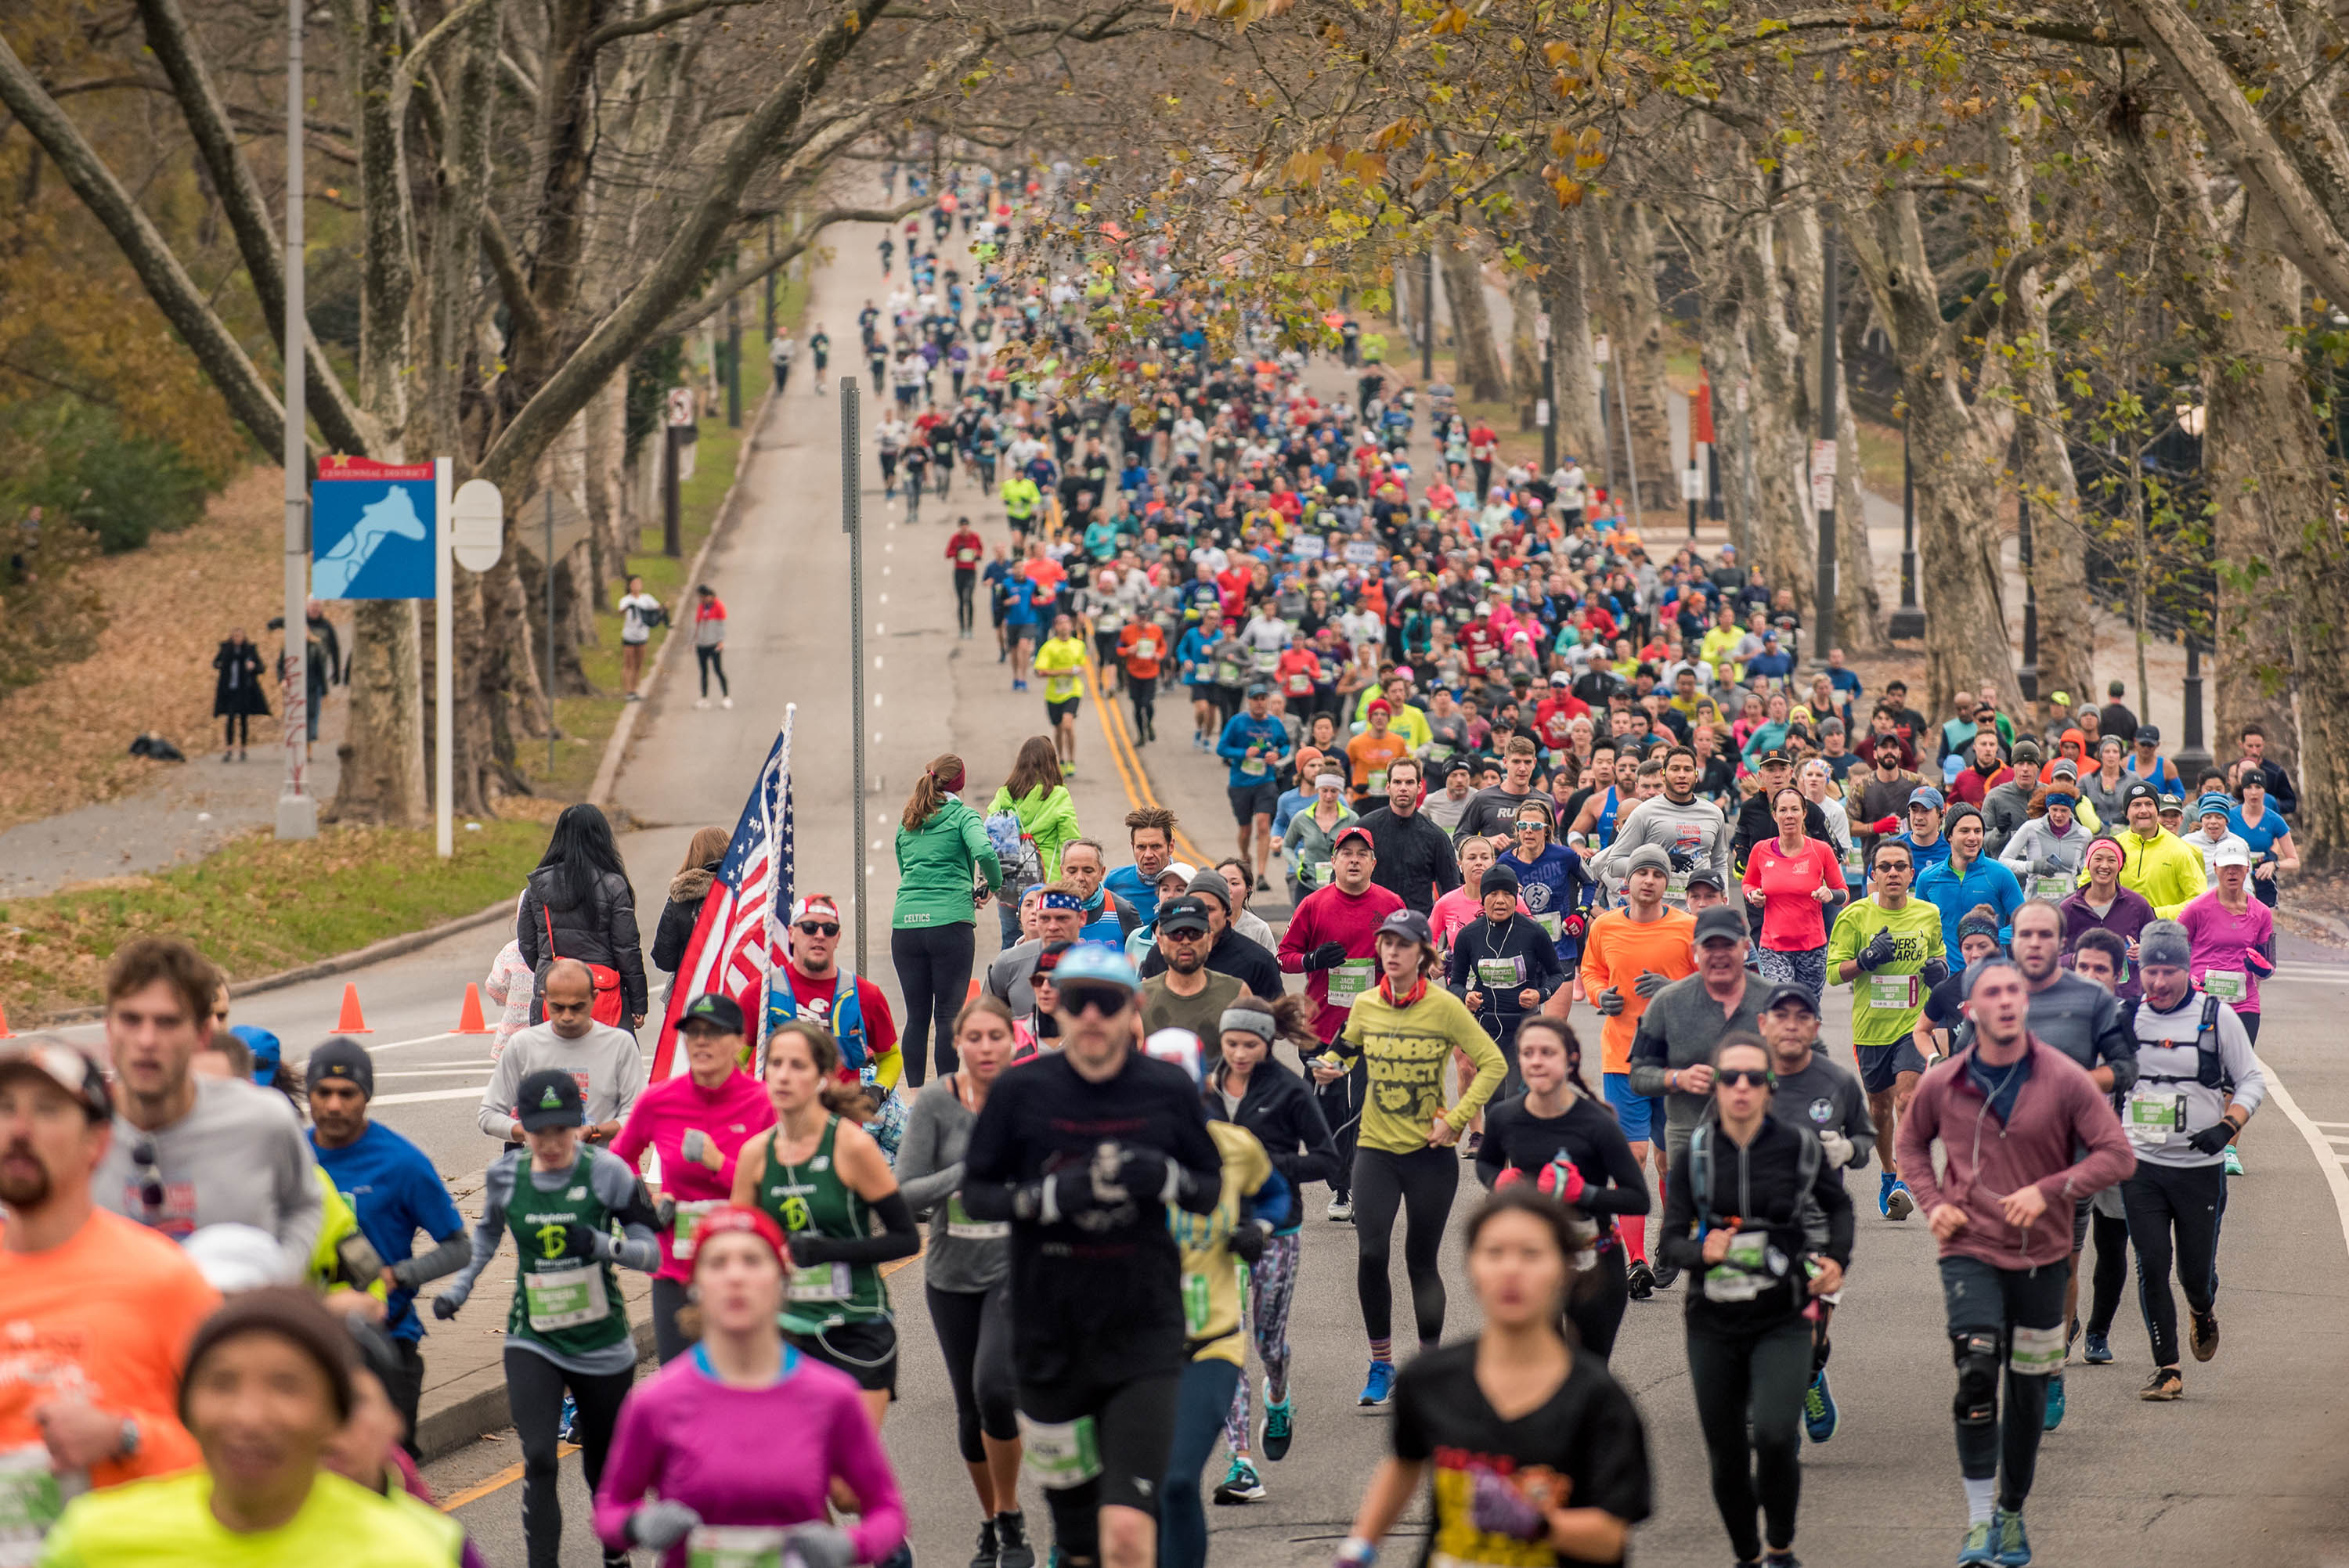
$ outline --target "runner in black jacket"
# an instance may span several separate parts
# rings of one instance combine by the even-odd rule
[[[1485,915],[1461,926],[1453,938],[1446,966],[1446,986],[1462,998],[1498,1044],[1510,1068],[1498,1096],[1519,1095],[1526,1086],[1516,1065],[1516,1038],[1519,1024],[1569,979],[1548,934],[1529,917],[1518,912],[1519,878],[1505,861],[1485,871],[1480,886]]]

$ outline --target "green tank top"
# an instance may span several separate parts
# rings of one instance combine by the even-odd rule
[[[770,1130],[766,1150],[766,1164],[757,1193],[757,1207],[773,1218],[787,1236],[803,1232],[841,1239],[860,1239],[872,1234],[871,1207],[841,1179],[834,1159],[834,1140],[841,1118],[831,1117],[810,1160],[795,1165],[781,1160],[778,1145],[780,1128]],[[886,1317],[891,1308],[877,1265],[823,1263],[792,1268],[781,1323],[787,1332],[811,1335],[839,1323]]]
[[[611,1229],[612,1214],[595,1195],[590,1177],[595,1150],[583,1147],[567,1183],[550,1191],[536,1187],[527,1154],[522,1158],[504,1219],[516,1245],[520,1271],[506,1330],[511,1337],[536,1342],[560,1354],[577,1357],[606,1348],[628,1336],[629,1329],[616,1272],[609,1262],[598,1263],[567,1251],[564,1227],[573,1221],[601,1233]]]

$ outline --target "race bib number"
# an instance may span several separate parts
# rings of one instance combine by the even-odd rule
[[[1241,764],[1241,773],[1253,778],[1264,776],[1268,770],[1268,764],[1260,758],[1249,758],[1243,760]]]
[[[978,552],[973,549],[966,548],[957,552],[957,560],[959,564],[968,565],[975,563],[978,558]]]
[[[687,1568],[781,1568],[783,1556],[784,1532],[780,1528],[699,1526],[689,1532],[687,1541]]]
[[[821,1303],[847,1301],[852,1294],[851,1264],[835,1262],[792,1268],[788,1289],[788,1299],[793,1302]]]
[[[947,1206],[947,1233],[952,1239],[979,1242],[1008,1239],[1010,1230],[1009,1222],[979,1222],[973,1219],[963,1206],[959,1193],[949,1196]]]
[[[1562,916],[1557,912],[1551,911],[1536,914],[1533,919],[1554,943],[1560,937],[1562,930]]]
[[[2010,1370],[2017,1376],[2047,1377],[2059,1371],[2064,1362],[2065,1351],[2065,1329],[2060,1324],[2050,1327],[2035,1328],[2018,1326],[2013,1330],[2010,1353]]]
[[[1723,1263],[1707,1268],[1702,1288],[1706,1300],[1717,1303],[1736,1303],[1753,1301],[1771,1282],[1763,1271],[1767,1264],[1768,1233],[1759,1231],[1733,1233]]]
[[[1495,987],[1514,987],[1521,985],[1520,960],[1515,957],[1481,959],[1476,961],[1475,971],[1480,986]]]
[[[2032,884],[2032,896],[2036,899],[2058,903],[2072,892],[2073,883],[2070,879],[2059,875],[2034,878]]]
[[[1330,885],[1334,877],[1334,863],[1325,861],[1307,868],[1305,880],[1311,888],[1318,889]]]
[[[1371,769],[1367,776],[1367,790],[1371,793],[1383,793],[1387,788],[1388,771],[1383,769]]]
[[[525,1272],[523,1277],[527,1320],[533,1330],[550,1332],[601,1322],[610,1315],[610,1303],[600,1267],[591,1261],[583,1260],[572,1263],[545,1264]]]
[[[1131,656],[1135,660],[1141,662],[1153,661],[1159,657],[1158,646],[1154,640],[1146,637],[1138,640],[1133,646]]]
[[[694,1258],[698,1228],[703,1217],[719,1204],[717,1200],[681,1202],[676,1205],[675,1221],[671,1235],[673,1254],[678,1262],[688,1262]]]
[[[1330,1006],[1350,1010],[1356,998],[1370,989],[1374,982],[1375,960],[1369,958],[1346,960],[1329,972],[1328,998]]]
[[[1181,1293],[1185,1314],[1186,1336],[1195,1338],[1206,1333],[1211,1321],[1212,1301],[1208,1278],[1204,1274],[1187,1271],[1182,1275]]]
[[[1870,1009],[1903,1010],[1918,1006],[1918,981],[1915,975],[1872,975],[1868,977],[1868,1005]]]
[[[1095,1479],[1102,1472],[1094,1419],[1090,1415],[1071,1422],[1049,1423],[1035,1420],[1023,1412],[1017,1415],[1023,1448],[1023,1468],[1028,1476],[1045,1490],[1067,1490]]]
[[[2156,1148],[2164,1145],[2173,1132],[2183,1130],[2185,1120],[2183,1091],[2134,1090],[2128,1099],[2126,1130],[2132,1143]]]
[[[2245,999],[2248,989],[2246,972],[2213,969],[2205,972],[2202,981],[2202,988],[2207,995],[2230,1003],[2237,1003]]]
[[[1236,661],[1228,659],[1217,660],[1215,665],[1215,676],[1217,683],[1224,685],[1240,685],[1243,675],[1243,666]]]
[[[1665,897],[1669,900],[1685,903],[1689,882],[1689,873],[1684,872],[1668,872],[1665,888]]]
[[[1309,676],[1300,671],[1288,676],[1287,682],[1287,689],[1291,695],[1301,696],[1309,696],[1313,688],[1312,681]]]

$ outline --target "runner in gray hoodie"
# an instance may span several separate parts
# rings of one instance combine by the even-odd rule
[[[1692,748],[1675,745],[1665,751],[1663,792],[1638,804],[1619,824],[1611,845],[1589,857],[1591,870],[1619,890],[1633,850],[1649,843],[1664,850],[1672,861],[1667,882],[1666,902],[1685,908],[1687,872],[1708,864],[1729,886],[1731,863],[1731,830],[1721,808],[1694,794],[1700,770]]]

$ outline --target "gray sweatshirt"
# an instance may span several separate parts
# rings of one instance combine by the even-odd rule
[[[477,1122],[485,1135],[503,1141],[510,1138],[520,1082],[532,1072],[554,1068],[583,1076],[585,1113],[588,1125],[625,1120],[646,1084],[647,1071],[636,1037],[623,1030],[595,1022],[580,1039],[564,1039],[544,1023],[515,1032],[500,1056],[479,1108]]]
[[[482,1212],[472,1227],[471,1259],[440,1295],[453,1298],[460,1308],[507,1237],[506,1215],[524,1171],[533,1189],[551,1192],[570,1184],[572,1170],[543,1174],[532,1168],[526,1147],[505,1151],[486,1169]],[[612,1213],[622,1216],[624,1235],[611,1262],[647,1274],[660,1265],[659,1243],[646,1219],[649,1217],[636,1171],[607,1149],[593,1149],[588,1181],[595,1197]],[[531,1351],[567,1370],[588,1376],[632,1370],[639,1357],[634,1337],[624,1337],[609,1346],[581,1357],[560,1353],[540,1341],[509,1334],[505,1347]]]
[[[2223,1153],[2204,1153],[2190,1147],[2188,1137],[2220,1121],[2230,1102],[2253,1115],[2264,1099],[2266,1085],[2248,1033],[2231,1005],[2221,1002],[2216,1007],[2215,1045],[2229,1088],[2205,1086],[2199,1080],[2199,1053],[2198,1043],[2204,1008],[2204,995],[2190,989],[2177,1010],[2158,1013],[2148,999],[2137,1004],[2135,1015],[2137,1076],[2124,1101],[2122,1121],[2137,1161],[2173,1167],[2207,1167],[2221,1163]],[[2161,1131],[2134,1124],[2132,1102],[2159,1103],[2173,1096],[2182,1104],[2183,1127]]]
[[[1711,1095],[1666,1090],[1667,1071],[1710,1062],[1720,1038],[1734,1029],[1759,1033],[1759,1016],[1767,987],[1758,975],[1747,974],[1737,1008],[1729,1014],[1707,993],[1702,974],[1690,975],[1658,990],[1640,1019],[1631,1047],[1628,1074],[1633,1093],[1666,1099],[1668,1153],[1674,1161],[1711,1104]]]
[[[957,1195],[965,1177],[963,1159],[976,1119],[943,1078],[926,1086],[914,1098],[895,1164],[901,1192],[916,1217],[931,1214],[931,1235],[924,1264],[926,1286],[954,1294],[982,1294],[1009,1276],[1010,1258],[1008,1222],[978,1222],[962,1212]]]
[[[2046,817],[2029,820],[2012,835],[1998,856],[1999,861],[2016,875],[2027,897],[2033,896],[2036,863],[2044,859],[2056,862],[2056,874],[2075,882],[2088,845],[2095,837],[2075,820],[2068,833],[2057,839]]]
[[[1660,794],[1636,805],[1619,824],[1613,843],[1591,858],[1592,871],[1618,887],[1626,876],[1630,851],[1647,843],[1664,849],[1671,858],[1675,874],[1709,864],[1722,878],[1724,891],[1734,885],[1731,873],[1732,830],[1720,807],[1698,796],[1682,806]],[[1667,896],[1675,906],[1685,906],[1685,885],[1675,882],[1676,892]]]
[[[289,1283],[305,1271],[323,1225],[324,1207],[316,1159],[291,1105],[282,1093],[231,1079],[197,1078],[195,1105],[185,1118],[150,1134],[117,1115],[111,1142],[96,1173],[92,1196],[105,1208],[182,1241],[197,1228],[227,1222],[253,1226],[274,1235],[286,1254]],[[160,1207],[150,1207],[145,1200],[160,1183]],[[133,1157],[151,1150],[151,1163]]]

